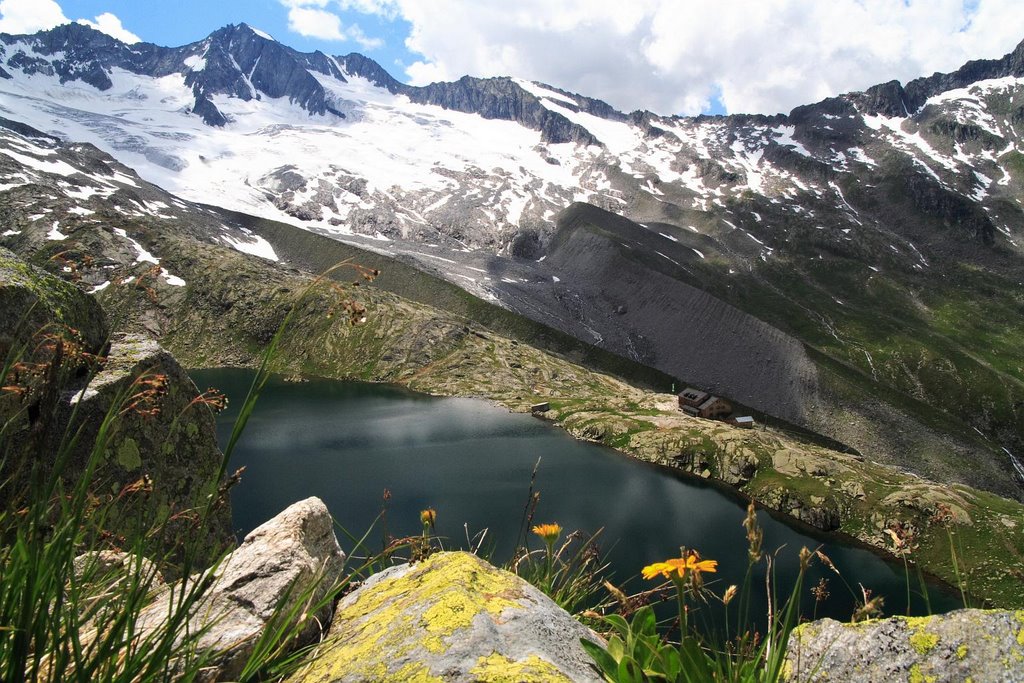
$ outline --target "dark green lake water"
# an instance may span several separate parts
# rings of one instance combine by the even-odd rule
[[[419,511],[430,506],[437,510],[437,534],[447,537],[446,548],[466,548],[466,524],[471,535],[485,528],[495,546],[494,562],[507,560],[516,542],[534,464],[542,458],[536,485],[542,495],[534,522],[557,522],[565,529],[593,533],[603,526],[602,545],[619,581],[634,590],[652,587],[637,576],[643,565],[678,555],[680,545],[700,550],[704,557],[719,560],[716,590],[741,582],[746,569],[745,502],[725,491],[635,460],[607,448],[576,441],[562,431],[528,415],[513,414],[480,400],[429,397],[392,386],[322,380],[293,384],[271,379],[232,458],[231,468],[247,466],[242,482],[232,493],[235,526],[240,537],[293,502],[314,495],[324,499],[338,523],[360,537],[381,510],[383,492],[389,490],[387,525],[391,535],[419,534]],[[866,550],[805,533],[760,511],[766,550],[778,550],[776,568],[780,594],[788,595],[797,570],[800,547],[822,547],[857,593],[859,584],[885,596],[886,614],[906,613],[906,586],[902,565],[887,562]],[[225,443],[253,375],[251,371],[224,369],[191,372],[199,388],[216,387],[230,396],[230,408],[218,417],[219,437]],[[802,602],[810,616],[815,603],[808,590],[821,576],[829,580],[830,598],[816,614],[848,620],[854,603],[849,590],[831,571],[815,566],[807,577]],[[941,612],[960,606],[948,590],[931,588],[932,611]],[[764,573],[754,577],[758,610],[764,605]],[[925,614],[923,601],[914,596],[911,612]],[[376,528],[371,538],[375,548],[380,548],[381,535]]]

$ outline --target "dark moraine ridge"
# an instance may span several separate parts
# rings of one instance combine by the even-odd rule
[[[560,311],[568,332],[585,339],[586,330],[571,328],[573,319],[582,319],[603,337],[601,345],[714,393],[720,393],[747,406],[801,426],[807,424],[805,407],[818,402],[818,373],[800,341],[757,318],[685,282],[682,264],[696,256],[688,246],[670,241],[632,221],[588,204],[576,203],[559,216],[558,230],[548,249],[545,263],[573,288],[573,297],[552,287],[517,286],[524,298],[546,311]]]

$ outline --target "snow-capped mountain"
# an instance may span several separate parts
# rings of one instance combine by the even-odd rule
[[[934,421],[933,408],[992,439],[1014,448],[1024,445],[1024,311],[1020,302],[1024,224],[1024,42],[1011,54],[901,85],[895,81],[795,109],[788,115],[681,118],[645,112],[621,113],[601,101],[517,78],[465,79],[418,88],[401,84],[364,55],[302,54],[243,24],[218,30],[202,41],[177,48],[124,44],[84,26],[71,25],[30,36],[0,35],[0,114],[69,141],[91,142],[151,182],[183,198],[288,223],[405,258],[479,296],[592,343],[860,448],[879,448]],[[938,442],[909,437],[899,447],[925,459]],[[233,227],[222,235],[245,245],[267,238]],[[6,190],[32,181],[24,174],[1,180]],[[884,426],[867,434],[864,422]]]
[[[683,119],[640,112],[627,116],[598,101],[518,79],[471,79],[416,88],[400,84],[367,57],[298,53],[246,25],[225,27],[197,43],[178,48],[124,44],[82,25],[69,25],[32,36],[3,36],[0,61],[5,114],[70,139],[93,142],[162,186],[189,199],[208,200],[213,192],[225,206],[272,218],[299,219],[306,227],[392,238],[452,239],[474,248],[533,252],[551,236],[553,215],[573,201],[586,201],[638,220],[667,217],[657,203],[711,215],[747,194],[774,203],[818,203],[856,216],[834,179],[877,168],[876,156],[896,151],[934,182],[934,192],[993,205],[1012,179],[1003,157],[1016,149],[1016,138],[986,111],[990,99],[1012,97],[1024,72],[1021,48],[1001,61],[969,66],[953,75],[915,81],[903,89],[896,82],[796,110],[790,116]],[[975,216],[971,228],[986,242],[1000,229],[1011,247],[1024,243],[1008,218]],[[760,240],[757,256],[770,257],[781,236],[743,225],[748,241]],[[734,229],[735,220],[708,227],[711,233]],[[921,130],[922,114],[936,120]]]

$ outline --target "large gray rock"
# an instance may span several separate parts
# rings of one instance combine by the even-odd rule
[[[310,643],[320,634],[321,626],[330,623],[332,609],[330,596],[340,580],[345,558],[333,530],[333,521],[324,503],[318,498],[312,497],[294,504],[247,535],[242,544],[212,571],[213,584],[193,610],[189,622],[190,632],[207,629],[199,638],[197,648],[211,657],[203,680],[233,680],[240,673],[260,636],[275,614],[291,615],[294,607],[304,605],[293,613],[300,629],[290,646],[297,647]],[[140,615],[141,632],[152,632],[163,624],[175,593],[168,590]],[[207,580],[208,575],[189,580]]]
[[[795,629],[789,639],[784,678],[788,681],[908,681],[912,683],[935,683],[971,681],[975,683],[1024,681],[1024,611],[991,611],[965,609],[938,616],[915,618],[896,617],[854,624],[845,624],[829,619],[811,622]]]
[[[98,461],[90,488],[98,498],[115,500],[107,525],[126,538],[149,537],[155,527],[164,530],[145,550],[152,559],[180,559],[182,548],[191,543],[204,567],[235,543],[227,494],[216,506],[206,527],[200,530],[196,517],[221,485],[217,479],[223,457],[217,443],[215,415],[206,404],[194,401],[200,392],[182,366],[154,340],[140,334],[115,335],[101,371],[85,385],[64,390],[46,452],[56,452],[66,424],[79,431],[78,443],[67,462],[64,477],[71,482],[85,471],[105,417],[114,410],[118,414]]]
[[[391,568],[374,576],[340,602],[326,642],[309,656],[307,664],[292,680],[314,682],[404,680],[431,681],[598,681],[603,680],[578,641],[583,637],[598,641],[597,637],[533,586],[511,573],[496,568],[467,552],[437,553],[421,563]]]

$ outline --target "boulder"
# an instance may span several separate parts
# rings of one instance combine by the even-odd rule
[[[68,460],[64,476],[69,482],[85,471],[105,417],[115,409],[118,413],[94,472],[91,489],[98,499],[115,501],[107,526],[126,538],[148,537],[157,526],[164,530],[145,550],[153,560],[178,558],[184,545],[190,542],[199,544],[197,560],[207,565],[234,544],[230,508],[226,495],[216,506],[206,528],[200,532],[195,520],[212,495],[218,495],[218,477],[223,456],[217,444],[215,416],[207,404],[194,401],[200,392],[180,364],[153,340],[138,334],[115,335],[102,369],[83,386],[65,388],[45,453],[56,453],[66,425],[80,430],[78,441]]]
[[[435,554],[423,562],[391,568],[375,575],[339,603],[327,640],[309,656],[307,663],[292,679],[293,683],[384,680],[462,681],[601,681],[601,676],[579,643],[580,638],[600,639],[541,592],[514,574],[495,568],[474,555],[462,551]]]
[[[294,504],[247,535],[242,544],[208,574],[190,578],[189,583],[212,580],[212,585],[191,612],[188,629],[192,632],[206,629],[198,639],[197,650],[209,658],[202,680],[234,680],[242,670],[260,636],[276,613],[292,619],[298,630],[290,646],[295,648],[308,644],[320,635],[321,626],[330,623],[332,598],[341,578],[345,558],[333,530],[333,521],[324,503],[318,498],[312,497]],[[177,593],[167,590],[140,614],[139,625],[143,634],[160,628]]]
[[[898,617],[847,625],[827,618],[799,626],[790,636],[784,672],[784,680],[801,682],[822,681],[901,681],[936,683],[970,681],[976,683],[1024,680],[1024,611],[992,611],[965,609],[938,616],[915,618]]]
[[[76,557],[73,562],[73,573],[76,581],[86,584],[103,585],[105,589],[117,588],[120,584],[131,581],[136,577],[150,581],[150,585],[155,589],[164,587],[165,582],[156,565],[147,559],[133,554],[110,550],[99,551],[89,551]]]

